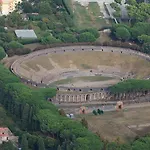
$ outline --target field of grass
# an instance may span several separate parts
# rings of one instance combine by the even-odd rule
[[[53,82],[51,85],[55,86],[56,85],[68,84],[77,82],[78,81],[92,82],[99,81],[104,81],[114,79],[111,77],[97,76],[83,76],[81,77],[77,77],[64,79],[57,81]]]
[[[110,26],[110,24],[107,24],[105,19],[103,19],[103,15],[100,10],[100,7],[97,2],[90,2],[87,7],[81,5],[80,3],[76,2],[74,4],[70,5],[74,11],[74,21],[77,27],[81,29],[88,28],[92,28],[90,27],[100,29],[107,26]]]
[[[150,127],[143,127],[131,129],[127,126],[134,125],[138,125],[150,123],[149,116],[150,115],[145,115],[150,113],[150,106],[145,107],[135,108],[126,109],[122,111],[106,112],[102,115],[95,116],[92,114],[82,116],[84,115],[79,116],[79,118],[81,118],[83,117],[88,121],[89,129],[98,134],[103,138],[108,140],[111,141],[115,141],[118,137],[120,141],[121,142],[128,142],[134,140],[135,137],[138,136],[143,136],[146,134],[150,133]]]

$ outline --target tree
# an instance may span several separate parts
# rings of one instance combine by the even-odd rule
[[[76,37],[72,34],[68,33],[62,33],[64,34],[60,34],[59,37],[60,40],[66,43],[72,43],[77,42],[77,41]]]
[[[93,36],[94,35],[89,32],[83,32],[85,33],[81,33],[78,37],[78,41],[81,42],[92,42],[96,41],[96,38]]]
[[[129,31],[127,31],[129,30],[124,27],[119,27],[116,29],[115,35],[119,40],[123,40],[126,41],[130,39],[131,37],[131,35]]]
[[[81,31],[78,31],[82,33],[85,32],[89,32],[94,35],[95,38],[98,38],[100,35],[97,29],[93,28],[87,28],[89,29],[85,29]]]
[[[15,12],[11,12],[13,13],[9,14],[7,18],[8,19],[7,23],[8,21],[9,26],[13,27],[17,27],[23,25],[24,22],[20,14]]]
[[[24,128],[27,128],[29,116],[29,111],[30,109],[28,104],[26,104],[23,106],[22,119],[22,123]]]
[[[24,46],[20,43],[16,41],[10,41],[12,42],[8,43],[8,48],[10,49],[14,49],[23,48]]]
[[[84,127],[88,128],[88,123],[86,119],[84,118],[82,118],[81,122]]]
[[[121,1],[123,0],[114,0],[116,3],[121,4]]]
[[[39,5],[39,13],[42,14],[51,14],[52,12],[51,7],[48,1],[41,1]]]
[[[37,142],[38,148],[38,150],[45,150],[45,148],[43,140],[41,137],[39,137]]]
[[[21,146],[22,150],[28,150],[28,143],[27,138],[25,134],[23,134],[21,142]]]
[[[5,24],[5,18],[6,17],[2,16],[0,18],[0,26],[3,26],[4,28]]]
[[[62,108],[61,110],[60,108],[59,113],[61,116],[65,116],[66,118],[66,114],[64,110]]]
[[[141,3],[139,4],[133,5],[129,5],[127,6],[128,14],[129,15],[131,19],[133,19],[137,21],[142,21],[140,22],[144,21],[148,21],[146,20],[149,19],[150,15],[150,11],[149,13],[150,8],[150,4],[146,3]]]
[[[142,36],[138,36],[138,41],[141,43],[150,43],[150,36],[146,35],[140,35]]]
[[[5,51],[4,51],[3,47],[0,47],[0,60],[4,58],[6,55]]]
[[[121,17],[121,11],[115,11],[113,14],[113,16],[117,18]]]
[[[137,4],[136,0],[126,0],[126,4],[133,5],[135,6]]]
[[[9,142],[4,142],[4,143],[0,145],[0,150],[17,150],[16,146],[15,148],[12,142],[8,141]]]
[[[58,145],[57,150],[62,150],[60,145]]]
[[[22,9],[24,13],[32,13],[33,12],[33,8],[31,3],[27,1],[23,1],[21,4]]]
[[[144,43],[142,46],[142,52],[149,54],[150,54],[150,43]]]
[[[110,5],[114,10],[119,11],[120,11],[120,8],[117,3],[112,2]]]
[[[97,114],[96,110],[93,110],[93,114],[96,115],[97,115]]]
[[[99,109],[97,109],[97,113],[100,114],[101,114],[101,110]]]
[[[41,39],[41,43],[44,44],[51,44],[60,43],[62,42],[58,39],[57,39],[51,35],[50,35],[46,37],[42,37]]]

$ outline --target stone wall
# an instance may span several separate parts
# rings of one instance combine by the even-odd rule
[[[94,101],[101,102],[109,102],[120,101],[131,102],[131,101],[136,99],[139,98],[150,95],[150,91],[142,91],[138,92],[122,93],[112,94],[109,92],[104,91],[100,92],[95,92],[81,93],[83,92],[75,93],[72,92],[68,93],[59,93],[59,92],[57,93],[55,98],[53,100],[54,103],[81,103],[96,102]],[[139,103],[141,101],[145,101],[142,99],[138,99]],[[150,102],[150,97],[149,100]]]

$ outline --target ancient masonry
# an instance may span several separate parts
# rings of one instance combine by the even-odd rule
[[[54,103],[78,103],[95,102],[93,101],[102,102],[113,102],[121,100],[124,101],[128,100],[128,103],[130,99],[132,103],[135,99],[145,96],[149,96],[150,95],[150,91],[145,90],[145,91],[138,92],[126,93],[121,93],[113,94],[105,91],[99,92],[83,93],[57,93],[55,98],[53,99]],[[145,101],[150,101],[150,97],[149,99],[145,99]],[[140,101],[140,99],[137,100]],[[142,101],[144,101],[143,99]]]
[[[62,88],[65,89],[65,93],[61,93],[59,89],[58,91],[55,98],[49,100],[52,101],[55,103],[76,103],[95,102],[93,101],[102,102],[108,102],[121,100],[124,101],[128,100],[129,103],[131,99],[131,102],[135,101],[135,99],[148,95],[150,95],[150,91],[144,91],[128,93],[113,94],[104,89],[100,90],[96,92],[88,92],[84,93],[82,88],[78,89],[80,90],[78,91],[68,92],[68,89]],[[23,78],[20,76],[17,68],[20,63],[25,60],[28,59],[38,56],[42,55],[46,55],[49,53],[62,53],[74,51],[94,51],[109,52],[113,53],[114,52],[120,53],[122,54],[135,55],[142,58],[147,60],[150,61],[150,56],[142,53],[141,52],[137,52],[130,49],[118,48],[114,47],[98,46],[67,46],[69,47],[65,47],[51,48],[40,51],[34,52],[30,54],[26,55],[20,59],[16,60],[11,66],[10,70],[16,75],[21,78],[22,81],[33,86],[42,87],[44,88],[49,86],[42,83],[36,83],[30,79],[27,79]],[[143,102],[146,101],[150,101],[150,97],[149,99],[145,99],[141,101]],[[138,101],[139,101],[142,99],[140,98]],[[91,90],[89,87],[89,91]],[[70,90],[72,89],[70,88],[69,88]]]

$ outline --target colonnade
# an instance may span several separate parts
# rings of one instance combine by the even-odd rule
[[[54,102],[59,103],[81,103],[97,101],[103,102],[103,101],[107,102],[108,101],[116,101],[120,100],[127,101],[136,99],[140,97],[150,95],[150,91],[131,92],[127,93],[121,93],[111,94],[110,92],[102,91],[100,92],[96,92],[80,93],[76,93],[72,92],[68,93],[59,93],[59,92],[57,93],[55,99],[54,97]]]
[[[80,93],[75,94],[71,93],[72,94],[63,94],[57,93],[55,99],[56,102],[62,102],[73,103],[77,103],[82,102],[80,103],[85,102],[96,101],[106,99],[107,95],[105,92],[97,92],[95,93],[89,93],[83,94],[85,93],[78,94]]]

